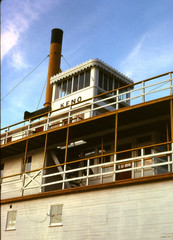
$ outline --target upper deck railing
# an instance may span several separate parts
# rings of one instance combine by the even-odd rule
[[[173,80],[172,76],[173,72],[169,72],[132,84],[107,92],[97,95],[93,97],[72,105],[52,111],[48,112],[46,117],[42,115],[37,116],[20,122],[1,129],[1,145],[4,145],[22,138],[24,138],[39,132],[63,126],[67,124],[73,123],[82,119],[89,118],[100,114],[104,112],[113,111],[117,110],[122,107],[128,107],[143,103],[164,97],[169,96],[173,94]],[[97,88],[98,93],[101,91]]]

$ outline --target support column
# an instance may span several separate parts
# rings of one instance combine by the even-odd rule
[[[173,99],[171,99],[170,102],[170,121],[171,135],[171,140],[172,144],[171,142],[172,157],[172,163],[173,161]],[[173,163],[172,165],[172,172],[173,170]]]
[[[25,170],[25,166],[27,157],[28,143],[28,139],[26,140],[25,151],[24,158],[22,170],[22,174]]]
[[[114,151],[116,154],[117,150],[117,134],[118,130],[117,132],[118,128],[117,130],[118,126],[118,113],[116,113],[115,118],[115,140]]]
[[[44,152],[43,165],[43,169],[45,167],[46,161],[47,145],[48,133],[46,133],[45,138]]]
[[[69,127],[67,127],[66,141],[66,145],[65,154],[65,165],[67,161],[67,159],[68,145],[69,131]]]
[[[116,168],[117,154],[117,140],[118,126],[118,113],[116,113],[115,116],[115,136],[114,151],[114,172],[113,181],[116,181]]]
[[[170,102],[170,120],[171,134],[171,141],[173,141],[173,99],[171,99]]]

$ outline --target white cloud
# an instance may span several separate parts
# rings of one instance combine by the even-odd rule
[[[140,39],[131,51],[127,56],[120,64],[120,70],[125,74],[136,81],[139,81],[146,78],[172,70],[171,68],[173,64],[173,42],[172,37],[168,38],[165,36],[169,34],[169,29],[165,28],[165,30],[162,25],[156,29],[152,29],[148,32],[144,33]]]
[[[55,0],[46,1],[36,0],[28,0],[22,1],[12,0],[14,1],[7,0],[4,6],[4,8],[2,8],[2,23],[1,28],[2,26],[1,32],[2,30],[1,39],[1,60],[3,60],[4,56],[9,53],[10,50],[16,46],[18,42],[21,38],[22,37],[22,33],[26,31],[33,22],[34,20],[38,19],[41,13],[47,11],[52,5],[52,4],[56,2]]]
[[[18,70],[20,70],[24,68],[28,68],[30,65],[26,63],[25,62],[23,57],[21,53],[19,52],[14,52],[12,55],[12,60],[11,62],[13,67],[17,69]]]

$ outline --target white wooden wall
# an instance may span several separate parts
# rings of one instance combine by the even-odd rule
[[[167,181],[128,186],[103,190],[94,191],[64,195],[10,204],[2,205],[1,215],[2,219],[1,230],[2,240],[52,240],[56,239],[60,240],[148,240],[173,239],[173,181]],[[49,212],[51,204],[63,204],[62,226],[54,227],[49,227]],[[16,230],[10,231],[5,230],[7,211],[17,209]]]

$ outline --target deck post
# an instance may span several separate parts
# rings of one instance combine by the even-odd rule
[[[141,148],[141,177],[144,177],[144,150],[145,149]]]
[[[173,93],[173,84],[172,73],[169,73],[170,87],[170,95],[172,95]]]
[[[114,157],[114,175],[113,178],[115,182],[116,180],[116,168],[117,154],[117,137],[118,131],[117,133],[118,127],[118,113],[116,113],[115,116],[115,141],[114,145],[115,143],[114,148],[114,154],[115,152]]]
[[[27,157],[28,145],[28,138],[26,141],[25,149],[24,158],[22,170],[22,173],[25,172],[25,166]]]
[[[142,101],[144,104],[145,100],[145,82],[143,80],[142,85]]]
[[[120,109],[119,108],[119,102],[118,104],[119,100],[119,89],[117,89],[116,92],[116,110]]]
[[[172,157],[172,163],[173,161],[173,99],[171,99],[170,102],[170,121],[171,127],[170,125],[171,131],[171,140],[172,144],[171,142]],[[172,165],[172,172],[173,170],[173,163]]]
[[[67,159],[68,145],[69,131],[69,127],[67,127],[66,139],[66,143],[65,156],[65,165],[67,161]]]
[[[43,169],[45,167],[46,159],[47,146],[48,134],[49,133],[46,133],[45,138],[44,152],[43,165]]]

